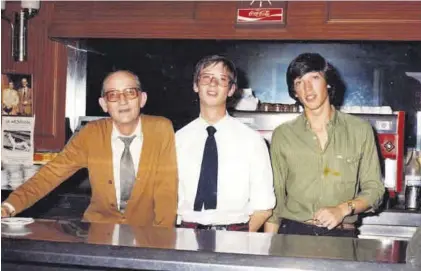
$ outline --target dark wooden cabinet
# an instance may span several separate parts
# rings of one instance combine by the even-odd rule
[[[65,101],[67,54],[65,46],[60,43],[52,41],[48,36],[48,25],[51,20],[51,16],[54,11],[54,5],[43,1],[39,14],[28,22],[28,59],[24,62],[15,62],[12,57],[11,50],[11,30],[10,25],[6,22],[2,20],[1,68],[2,73],[32,74],[33,104],[34,113],[36,117],[35,126],[35,150],[59,150],[63,147],[65,138],[65,129],[64,125],[65,111]],[[20,10],[20,2],[7,2],[6,16],[12,18],[14,12]]]
[[[180,2],[168,1],[143,1],[125,2],[112,2],[57,2],[55,11],[49,30],[50,36],[79,38],[84,37],[109,38],[151,38],[252,39],[326,40],[421,40],[421,2],[409,1],[354,1],[350,2],[338,1],[293,1],[287,2],[286,27],[238,28],[235,24],[238,1],[184,1]]]
[[[132,38],[141,39],[154,38],[177,39],[213,39],[288,40],[378,40],[421,41],[421,2],[413,1],[287,1],[286,25],[282,27],[277,26],[260,28],[240,28],[235,25],[238,1],[53,1],[43,1],[38,15],[29,22],[28,53],[29,57],[27,62],[21,63],[14,62],[10,53],[10,29],[7,23],[2,23],[2,72],[29,73],[33,75],[34,100],[34,108],[36,116],[36,134],[35,139],[36,149],[60,149],[64,143],[64,125],[67,53],[64,45],[52,40],[64,38]],[[10,16],[12,11],[18,11],[20,2],[8,2],[6,13]]]

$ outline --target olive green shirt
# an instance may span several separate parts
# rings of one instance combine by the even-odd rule
[[[331,119],[327,125],[328,139],[324,150],[321,149],[317,136],[312,130],[304,114],[291,121],[285,123],[276,128],[272,136],[271,149],[272,166],[274,175],[274,182],[277,204],[269,221],[278,224],[280,217],[302,222],[311,219],[317,210],[324,207],[332,207],[355,198],[365,199],[372,208],[376,208],[381,202],[384,192],[384,186],[382,182],[378,155],[372,128],[369,123],[355,116],[349,115],[335,110]],[[344,218],[346,223],[354,223],[358,217],[354,216]]]

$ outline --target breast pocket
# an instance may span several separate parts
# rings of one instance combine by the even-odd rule
[[[359,166],[361,158],[361,155],[347,156],[337,155],[336,158],[337,164],[341,174],[341,181],[346,182],[355,182],[357,178]]]

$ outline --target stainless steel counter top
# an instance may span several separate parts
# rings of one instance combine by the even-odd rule
[[[16,229],[2,226],[2,261],[20,261],[48,263],[71,264],[157,270],[185,270],[188,265],[189,270],[272,270],[282,268],[289,268],[295,270],[354,270],[413,270],[405,262],[406,249],[409,242],[393,240],[367,240],[361,239],[288,235],[218,231],[195,231],[191,229],[175,229],[135,227],[122,225],[44,220],[36,220],[35,223]]]
[[[375,215],[367,216],[362,219],[362,225],[394,225],[414,227],[421,227],[421,212],[417,212],[404,210],[396,210],[390,209],[392,210],[387,210]]]
[[[421,212],[414,212],[403,210],[388,210],[376,215],[368,216],[364,217],[361,222],[363,222],[359,228],[359,238],[384,239],[405,240],[409,240],[413,236],[416,231],[418,227],[421,227]]]

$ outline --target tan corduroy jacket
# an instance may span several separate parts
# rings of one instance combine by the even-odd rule
[[[113,176],[111,137],[113,125],[112,120],[108,118],[88,123],[82,130],[73,137],[58,156],[46,165],[42,167],[38,173],[18,188],[5,200],[12,205],[18,213],[31,206],[60,184],[79,169],[84,167],[88,168],[92,194],[90,204],[84,214],[84,221],[129,224],[140,226],[157,226],[172,227],[175,223],[177,203],[177,169],[174,136],[174,132],[171,122],[166,118],[154,116],[141,115],[141,121],[143,137],[142,151],[138,171],[131,195],[124,214],[117,209],[116,194]]]

